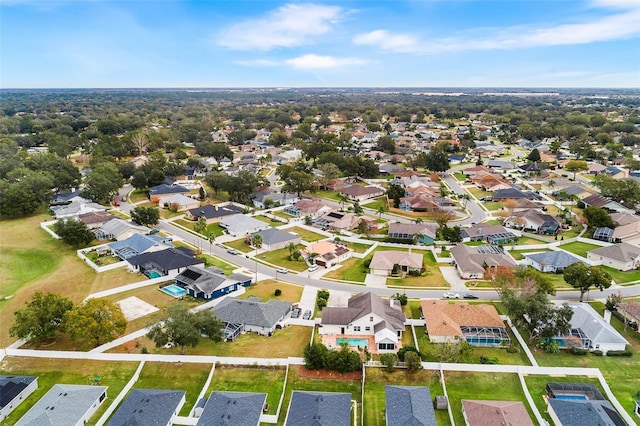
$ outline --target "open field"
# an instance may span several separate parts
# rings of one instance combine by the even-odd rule
[[[68,384],[89,385],[97,375],[100,380],[100,385],[107,386],[107,398],[92,418],[90,424],[94,424],[101,416],[130,379],[138,366],[138,362],[113,362],[82,360],[53,359],[18,357],[6,357],[1,361],[0,373],[10,375],[29,375],[38,377],[38,389],[31,395],[4,421],[2,425],[13,425],[45,394],[56,384]]]
[[[288,284],[282,281],[268,280],[264,280],[255,285],[250,286],[245,288],[245,293],[240,298],[258,297],[264,301],[267,301],[271,299],[287,301],[294,303],[298,302],[300,299],[303,291],[303,287],[298,285]],[[280,289],[281,292],[280,296],[275,297],[275,289]]]
[[[263,260],[273,265],[284,267],[290,270],[301,272],[306,270],[308,266],[305,261],[301,259],[300,261],[293,260],[289,260],[289,256],[290,252],[286,247],[281,249],[275,250],[269,252],[263,253],[258,256],[259,260]],[[301,244],[296,245],[296,251],[305,247]]]
[[[307,242],[315,242],[327,238],[324,235],[296,226],[286,229],[286,232],[295,233],[300,236],[301,239]]]
[[[559,248],[582,257],[585,258],[587,257],[587,251],[588,251],[601,247],[598,245],[592,244],[576,241],[570,243],[559,245]]]
[[[228,247],[234,248],[244,253],[248,253],[256,250],[250,245],[246,243],[246,239],[244,237],[236,240],[225,242],[224,245]]]

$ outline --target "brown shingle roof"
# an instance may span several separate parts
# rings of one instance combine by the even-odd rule
[[[500,401],[478,400],[462,400],[463,409],[468,423],[471,426],[532,426],[534,425],[523,403],[519,401]]]
[[[500,327],[504,327],[504,324],[493,305],[484,304],[472,305],[463,302],[453,303],[442,300],[423,300],[421,303],[423,315],[425,319],[427,327],[427,331],[430,336],[463,336],[460,327],[465,326]]]
[[[402,251],[376,251],[370,263],[370,269],[380,269],[391,270],[395,264],[408,267],[414,269],[419,269],[422,267],[423,255],[418,253],[410,253]]]

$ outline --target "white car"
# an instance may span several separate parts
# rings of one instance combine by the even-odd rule
[[[320,267],[316,264],[312,264],[308,269],[309,272],[312,272],[318,269]]]
[[[278,268],[277,267],[276,272],[283,274],[287,274],[288,273],[288,269],[286,268]]]
[[[443,298],[450,299],[459,299],[460,297],[461,296],[457,293],[453,292],[446,292],[443,294]]]

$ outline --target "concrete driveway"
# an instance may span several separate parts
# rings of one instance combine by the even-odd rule
[[[458,292],[467,292],[468,290],[466,286],[465,281],[460,278],[457,272],[455,267],[451,266],[445,267],[440,267],[440,270],[444,278],[451,287],[451,291]]]

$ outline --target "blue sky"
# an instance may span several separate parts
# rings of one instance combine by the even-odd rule
[[[0,87],[9,88],[144,87],[640,87],[640,2],[636,0],[532,0],[399,0],[279,2],[265,0],[203,1],[0,0]]]

